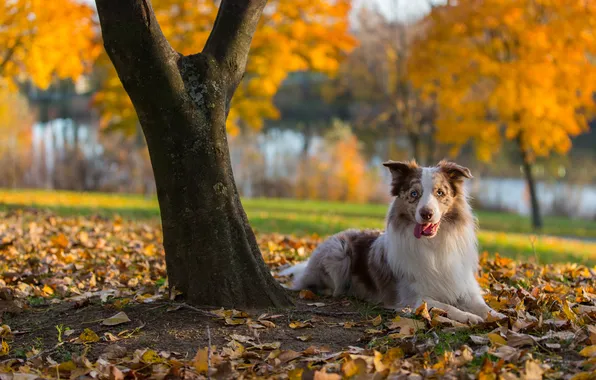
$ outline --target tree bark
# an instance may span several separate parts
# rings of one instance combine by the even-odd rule
[[[520,150],[522,161],[523,169],[526,180],[528,186],[531,204],[532,222],[534,230],[538,231],[542,229],[543,224],[538,197],[536,189],[536,185],[532,170],[533,166],[528,153],[524,148],[520,137],[518,140],[518,145]]]
[[[223,0],[210,36],[202,52],[194,55],[184,56],[174,51],[165,38],[157,22],[149,0],[96,0],[105,47],[135,108],[146,139],[155,177],[161,215],[169,285],[182,293],[193,304],[232,307],[260,307],[289,305],[290,301],[284,290],[273,278],[264,262],[240,201],[232,171],[226,133],[226,119],[232,96],[243,76],[252,37],[266,0]]]

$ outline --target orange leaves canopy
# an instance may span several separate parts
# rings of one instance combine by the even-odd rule
[[[596,3],[576,0],[487,0],[483,1],[463,0],[454,5],[436,7],[423,22],[427,32],[415,46],[410,62],[410,72],[416,85],[428,95],[436,95],[440,108],[437,137],[443,142],[451,144],[457,149],[471,139],[475,142],[479,157],[488,160],[499,148],[502,136],[508,139],[521,138],[522,146],[536,156],[545,156],[553,152],[564,153],[571,147],[570,138],[587,130],[587,121],[594,111],[593,94],[596,89],[596,70],[593,59],[596,48],[594,30],[596,19]]]
[[[0,57],[0,77],[8,78],[11,85],[16,80],[29,79],[37,86],[43,89],[47,88],[54,76],[61,78],[77,78],[88,68],[87,63],[93,61],[100,51],[100,47],[96,44],[93,18],[94,11],[91,7],[75,0],[11,0],[0,3],[0,44],[3,48]]]
[[[289,72],[303,70],[315,70],[330,74],[337,70],[340,58],[355,45],[355,41],[348,33],[348,14],[352,3],[348,0],[327,1],[323,0],[273,0],[268,3],[252,41],[250,57],[247,65],[245,78],[235,93],[228,119],[228,130],[233,133],[238,129],[240,120],[250,127],[261,128],[263,118],[277,118],[277,111],[272,103],[272,99],[278,88]],[[200,52],[208,37],[217,13],[217,2],[204,0],[153,0],[152,4],[161,27],[173,48],[185,55]],[[102,112],[104,126],[128,130],[135,128],[137,120],[131,104],[106,56],[101,58],[108,68],[108,78],[96,101]]]

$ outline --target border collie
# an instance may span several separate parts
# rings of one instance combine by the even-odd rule
[[[415,161],[407,162],[388,161],[382,164],[392,172],[391,193],[394,197],[387,214],[385,232],[369,230],[347,230],[330,237],[318,246],[308,261],[282,271],[281,275],[294,275],[294,290],[306,289],[335,296],[349,295],[371,302],[382,303],[385,307],[395,309],[416,308],[426,301],[429,308],[438,308],[446,311],[448,318],[464,323],[479,323],[485,320],[489,314],[499,319],[505,316],[491,309],[484,301],[481,289],[475,277],[478,266],[478,256],[476,232],[476,222],[469,204],[463,180],[473,178],[469,169],[452,162],[442,161],[433,167],[419,167]]]

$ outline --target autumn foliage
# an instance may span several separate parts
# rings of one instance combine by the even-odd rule
[[[0,77],[8,78],[12,85],[17,81],[29,80],[42,89],[47,88],[54,78],[77,78],[90,69],[90,64],[101,51],[95,37],[93,10],[89,5],[75,0],[16,0],[12,1],[3,1],[0,5],[0,45],[3,49],[0,55]]]
[[[470,327],[448,319],[443,311],[425,307],[398,313],[362,304],[351,298],[329,298],[305,291],[295,294],[296,309],[252,310],[197,308],[179,302],[176,291],[168,292],[161,230],[158,222],[132,222],[118,218],[80,217],[65,218],[39,211],[2,213],[0,252],[3,258],[0,264],[0,372],[11,378],[139,378],[281,378],[424,378],[531,379],[593,379],[596,354],[596,292],[593,269],[574,264],[540,265],[516,262],[504,257],[482,257],[478,283],[486,290],[485,300],[495,309],[507,315],[505,319]],[[308,256],[321,238],[258,234],[257,238],[265,261],[273,273]],[[291,278],[278,276],[278,280],[289,285]]]
[[[229,133],[236,133],[241,124],[260,129],[264,118],[276,118],[278,114],[271,100],[283,80],[291,71],[313,70],[333,75],[338,68],[339,60],[355,46],[355,41],[348,33],[348,14],[351,8],[351,1],[341,0],[331,2],[318,0],[274,0],[268,2],[252,42],[244,80],[235,92],[227,123]],[[217,2],[207,1],[153,0],[152,4],[162,30],[172,47],[182,54],[187,55],[200,52],[210,32],[218,10]],[[106,77],[102,90],[97,96],[96,103],[102,112],[102,125],[131,132],[136,126],[137,122],[133,107],[119,81],[115,71],[105,56],[100,59],[105,64]]]
[[[500,149],[504,139],[518,141],[530,158],[547,155],[552,152],[566,153],[571,145],[570,138],[586,131],[588,122],[594,111],[593,93],[596,89],[596,67],[593,61],[596,45],[594,30],[596,19],[596,3],[589,1],[561,0],[555,1],[527,0],[519,1],[497,0],[481,1],[463,0],[434,8],[424,21],[425,33],[415,44],[409,67],[412,80],[429,97],[436,97],[440,109],[437,123],[439,140],[452,145],[457,150],[472,139],[480,159],[487,160]]]
[[[374,185],[380,182],[380,178],[373,175],[376,171],[369,172],[362,150],[360,142],[348,126],[336,121],[334,125],[314,154],[301,163],[298,171],[296,191],[296,197],[304,199],[322,199],[336,201],[344,201],[362,203],[369,201],[373,195],[376,187]]]

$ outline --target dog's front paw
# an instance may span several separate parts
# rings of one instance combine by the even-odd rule
[[[503,314],[491,309],[488,313],[487,318],[488,321],[497,321],[508,318],[507,317],[507,316]]]
[[[461,311],[457,311],[457,312],[448,313],[447,317],[461,323],[467,324],[468,323],[473,325],[478,324],[484,322],[484,319],[479,316],[476,315],[468,312]]]

